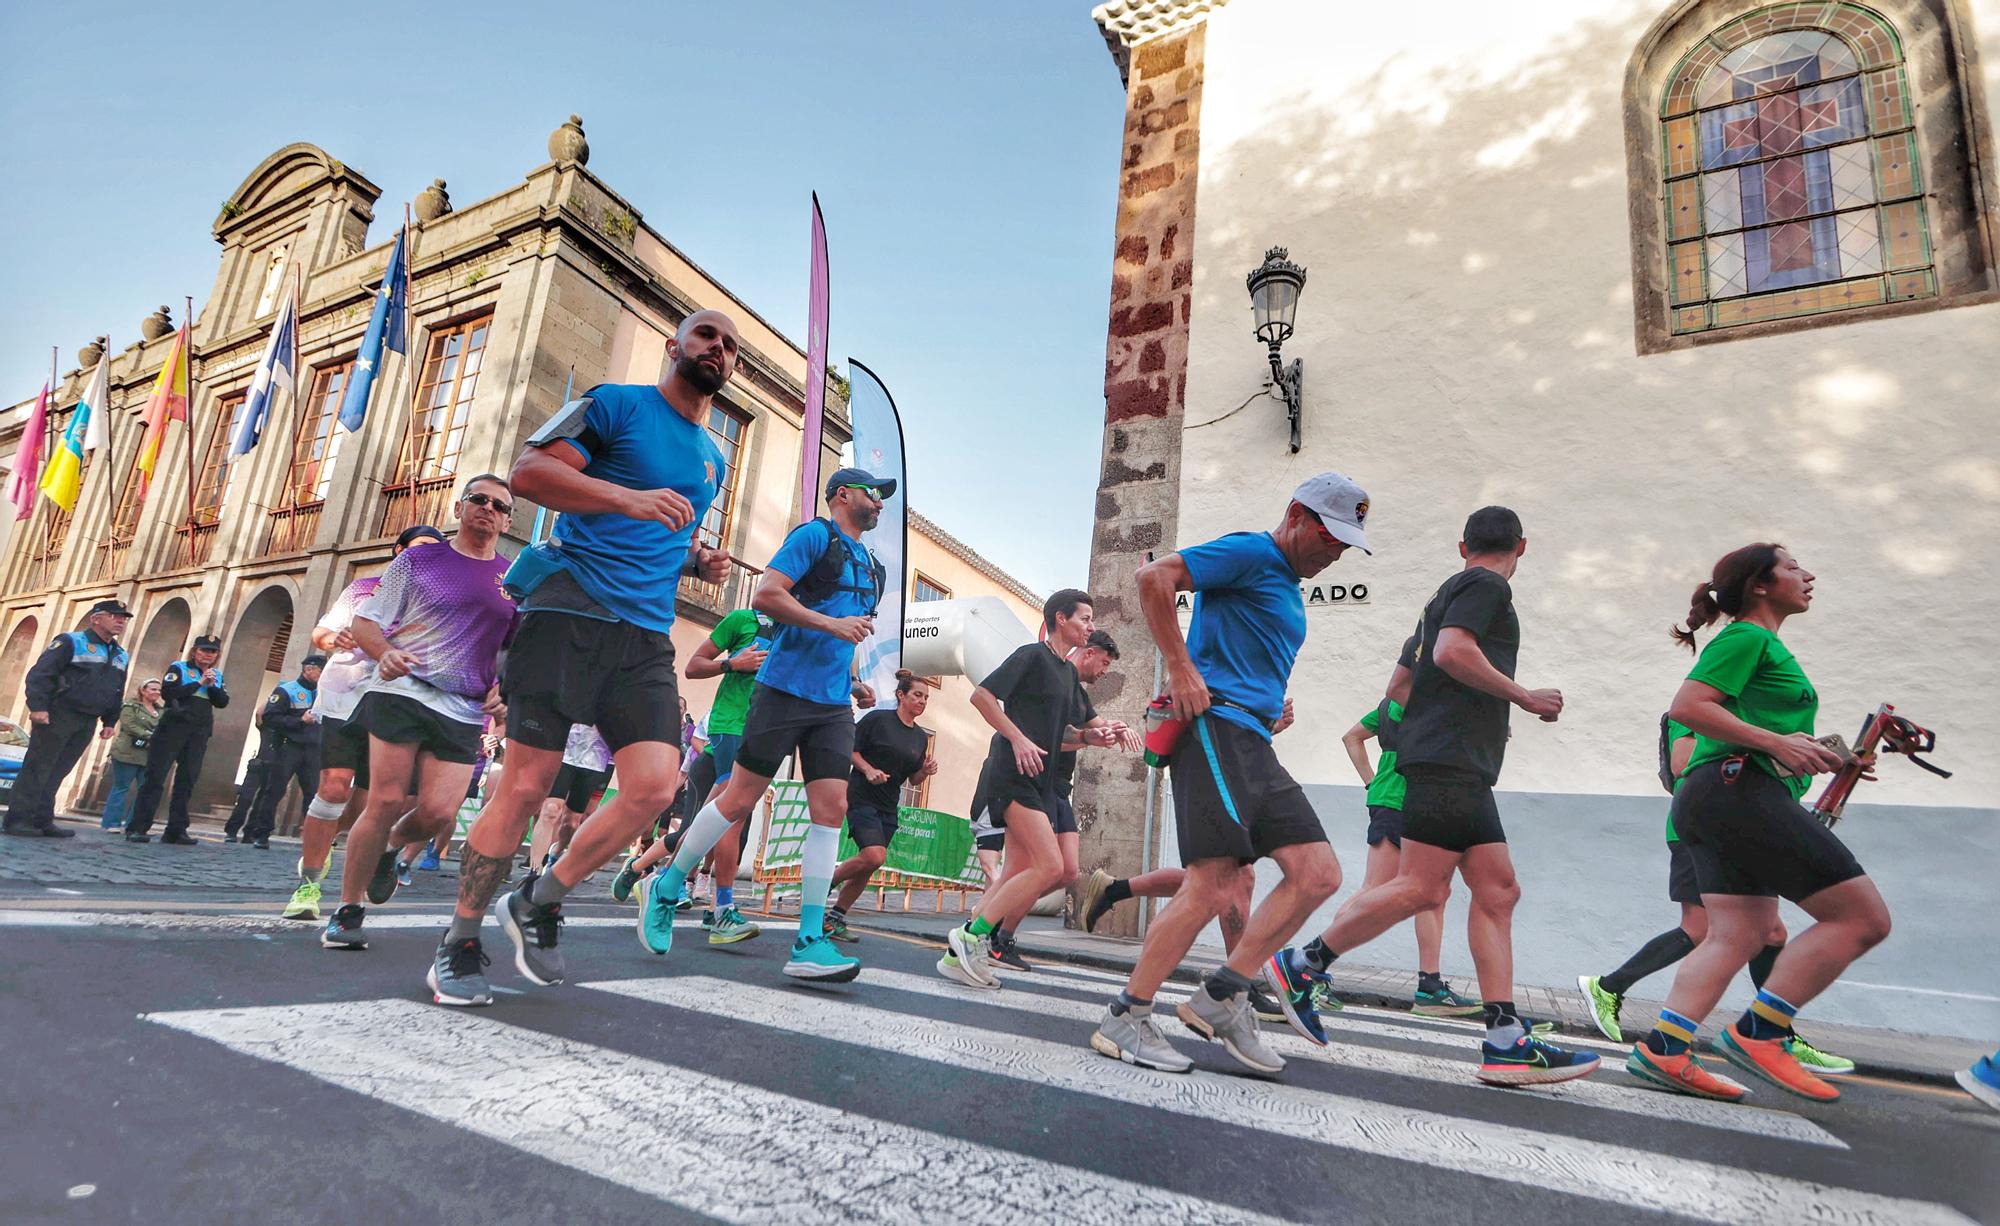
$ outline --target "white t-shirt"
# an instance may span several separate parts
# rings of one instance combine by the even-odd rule
[[[564,763],[582,769],[596,771],[609,769],[612,764],[611,750],[593,725],[572,724],[568,736],[563,759]]]
[[[322,719],[348,719],[375,675],[375,661],[358,648],[330,652],[317,689],[313,708]],[[351,630],[357,608],[380,584],[380,576],[368,576],[351,581],[315,629],[336,633]]]

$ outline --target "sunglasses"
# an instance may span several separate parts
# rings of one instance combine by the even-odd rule
[[[499,514],[505,516],[511,515],[513,508],[513,504],[496,497],[480,492],[473,492],[463,496],[462,501],[476,506],[489,507]]]
[[[849,484],[838,487],[842,489],[863,491],[873,500],[877,502],[885,502],[885,497],[877,491],[876,487],[863,484]]]

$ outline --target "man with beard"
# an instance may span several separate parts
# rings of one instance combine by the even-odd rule
[[[521,975],[540,986],[561,983],[566,971],[557,945],[563,897],[635,840],[670,802],[680,783],[679,701],[670,636],[680,578],[688,572],[715,583],[727,576],[728,554],[695,544],[694,532],[715,497],[725,461],[707,430],[713,398],[734,373],[740,345],[736,325],[722,312],[701,309],[687,316],[666,348],[671,367],[659,385],[598,385],[557,412],[528,442],[512,471],[515,492],[562,515],[548,542],[523,553],[507,577],[524,614],[505,663],[501,689],[507,708],[506,770],[466,837],[456,912],[434,959],[428,980],[439,1005],[490,1004],[479,931],[485,911],[504,881],[529,822],[558,774],[571,724],[595,725],[611,750],[620,791],[579,826],[563,858],[547,873],[533,873],[499,905]]]

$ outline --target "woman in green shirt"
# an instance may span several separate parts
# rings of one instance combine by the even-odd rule
[[[1694,593],[1687,622],[1673,636],[1693,649],[1696,631],[1725,616],[1732,620],[1703,647],[1669,714],[1695,734],[1695,744],[1671,805],[1672,824],[1692,859],[1710,926],[1700,946],[1682,962],[1658,1025],[1635,1047],[1626,1067],[1636,1075],[1677,1092],[1732,1101],[1745,1097],[1745,1087],[1702,1070],[1690,1052],[1696,1026],[1763,945],[1777,918],[1779,896],[1796,903],[1817,922],[1787,944],[1743,1018],[1724,1030],[1713,1046],[1732,1063],[1786,1091],[1821,1102],[1839,1098],[1839,1090],[1803,1067],[1786,1048],[1795,1012],[1826,989],[1848,965],[1887,936],[1890,924],[1886,903],[1849,850],[1799,802],[1812,775],[1838,770],[1843,757],[1813,740],[1818,694],[1778,634],[1787,619],[1809,610],[1815,578],[1780,545],[1759,542],[1726,555]]]
[[[101,820],[103,830],[122,830],[129,810],[144,776],[148,746],[162,713],[162,685],[159,679],[148,679],[142,684],[137,695],[123,704],[118,725],[118,734],[109,752],[112,781]]]

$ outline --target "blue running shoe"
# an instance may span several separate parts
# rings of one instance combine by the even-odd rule
[[[1600,1061],[1597,1055],[1569,1051],[1528,1033],[1509,1047],[1498,1047],[1488,1041],[1482,1044],[1483,1063],[1475,1075],[1483,1083],[1502,1086],[1519,1086],[1551,1084],[1587,1076],[1598,1068]]]
[[[847,982],[857,977],[861,968],[860,960],[839,953],[833,942],[822,936],[800,937],[793,945],[789,959],[783,968],[783,973],[791,977],[824,982]]]
[[[1286,1021],[1299,1034],[1315,1044],[1324,1046],[1328,1041],[1313,1003],[1313,990],[1316,984],[1325,981],[1325,975],[1313,971],[1297,958],[1292,949],[1281,949],[1266,962],[1261,975],[1274,993]]]
[[[422,855],[417,862],[416,867],[419,871],[439,871],[441,867],[440,859],[434,846],[427,845]]]
[[[1980,1102],[1996,1111],[2000,1111],[2000,1064],[1993,1056],[1982,1057],[1970,1067],[1955,1074],[1955,1079],[1962,1088]]]
[[[664,955],[670,952],[673,939],[673,926],[677,913],[672,895],[665,895],[657,888],[660,877],[653,875],[641,879],[636,887],[639,903],[637,927],[641,945],[653,954]]]

